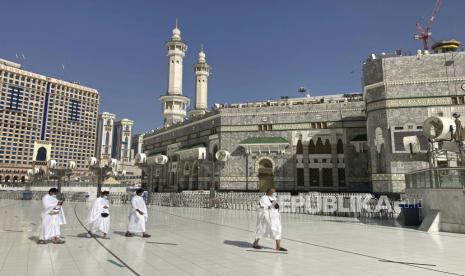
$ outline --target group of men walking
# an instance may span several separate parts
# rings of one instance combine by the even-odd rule
[[[259,240],[263,238],[270,238],[276,241],[276,250],[281,251],[288,251],[281,246],[281,236],[282,228],[279,210],[279,205],[277,201],[275,188],[270,188],[266,192],[260,199],[257,210],[257,220],[255,238],[252,247],[256,249],[263,249],[259,244]],[[64,201],[56,199],[58,191],[56,188],[52,188],[42,199],[43,209],[42,214],[42,222],[40,230],[39,244],[44,244],[49,240],[55,244],[65,243],[61,238],[60,226],[66,223],[63,207]],[[104,190],[100,195],[93,203],[89,211],[86,222],[88,226],[88,236],[99,235],[103,238],[108,238],[110,223],[110,206],[108,198],[109,192]],[[129,214],[127,231],[125,237],[132,237],[140,232],[145,239],[151,237],[146,232],[146,223],[148,219],[148,213],[144,198],[142,197],[143,189],[138,189],[135,196],[131,199],[131,210]]]
[[[55,244],[62,244],[64,241],[61,236],[61,231],[60,226],[66,223],[63,207],[64,200],[57,200],[58,189],[52,188],[42,199],[43,210],[41,214],[42,220],[38,244],[46,244],[48,240]],[[88,213],[86,224],[88,227],[88,236],[91,237],[95,235],[108,239],[108,235],[110,227],[110,206],[108,198],[109,192],[104,190],[99,197],[94,201]],[[125,237],[131,237],[140,232],[145,239],[151,236],[146,233],[146,229],[145,225],[148,219],[148,214],[146,205],[142,195],[144,189],[138,189],[135,196],[131,199],[131,210],[129,214],[127,231]]]

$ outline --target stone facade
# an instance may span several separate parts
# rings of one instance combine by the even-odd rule
[[[142,183],[154,185],[156,191],[198,189],[210,189],[212,182],[217,189],[226,190],[259,190],[271,185],[287,191],[369,191],[368,151],[357,152],[352,142],[356,140],[362,143],[366,134],[365,106],[360,94],[348,94],[331,96],[280,100],[242,104],[220,105],[198,118],[194,118],[172,126],[149,132],[144,135],[144,151],[148,157],[167,154],[169,161],[164,165],[152,165],[144,168],[145,176]],[[213,157],[218,150],[227,150],[231,157],[225,163]],[[256,143],[248,144],[242,143],[248,139],[255,139]],[[279,143],[274,142],[277,137],[281,139]]]
[[[450,52],[452,53],[428,54],[422,54],[414,56],[384,56],[371,58],[363,65],[363,82],[367,113],[367,126],[368,142],[370,150],[373,190],[377,192],[403,192],[405,188],[404,173],[429,167],[429,161],[427,156],[428,144],[422,133],[422,126],[425,119],[431,116],[442,116],[451,118],[453,113],[463,114],[461,118],[463,121],[465,108],[465,52]],[[411,155],[400,145],[402,136],[417,135],[422,143],[421,149],[423,154]]]

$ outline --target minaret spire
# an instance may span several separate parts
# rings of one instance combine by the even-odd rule
[[[171,39],[166,44],[169,70],[168,75],[168,85],[166,95],[161,96],[160,100],[162,103],[162,107],[164,119],[164,125],[169,126],[176,123],[181,122],[186,118],[186,110],[190,99],[182,95],[182,85],[183,63],[183,59],[187,50],[187,45],[182,41],[180,29],[178,27],[178,20],[177,18],[175,27],[172,31]]]
[[[200,116],[205,114],[207,108],[208,80],[210,70],[210,66],[206,62],[206,55],[204,51],[204,46],[202,43],[198,55],[198,60],[196,64],[194,64],[195,82],[195,103],[194,110],[192,110],[190,114],[193,116]]]

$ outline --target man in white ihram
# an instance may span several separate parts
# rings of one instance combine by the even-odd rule
[[[280,219],[279,208],[276,197],[276,188],[271,188],[266,191],[266,194],[260,198],[259,204],[259,208],[257,210],[257,217],[256,236],[255,240],[253,244],[253,248],[258,249],[263,249],[258,243],[261,238],[273,238],[276,242],[276,250],[281,251],[288,251],[280,245],[281,239],[281,230],[282,228]]]
[[[133,237],[135,233],[142,233],[142,237],[148,238],[152,236],[146,233],[145,232],[145,225],[147,221],[148,217],[147,208],[144,200],[142,196],[144,189],[138,189],[135,196],[131,199],[131,205],[132,209],[129,215],[129,222],[127,231],[125,237]]]
[[[103,238],[107,239],[107,235],[109,231],[110,220],[109,205],[108,197],[109,193],[108,191],[103,191],[100,197],[97,198],[93,204],[89,212],[87,219],[87,224],[90,226],[89,231],[89,235],[103,234]]]
[[[61,224],[66,224],[66,220],[64,214],[62,206],[63,204],[63,200],[58,200],[56,197],[59,190],[55,188],[51,188],[47,194],[42,198],[43,210],[41,214],[42,220],[39,239],[37,243],[40,244],[46,244],[47,241],[50,240],[55,244],[61,244],[66,242],[62,240],[60,238],[61,233],[60,228]]]

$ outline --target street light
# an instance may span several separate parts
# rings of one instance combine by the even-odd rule
[[[35,184],[37,180],[38,180],[41,178],[40,169],[37,167],[32,168],[34,169],[28,169],[27,172],[27,178],[25,190],[28,191],[32,190],[31,189],[31,184]]]
[[[67,165],[64,167],[58,167],[57,161],[52,159],[47,162],[47,166],[50,172],[50,176],[53,180],[53,178],[57,179],[57,184],[58,194],[61,194],[62,183],[63,179],[72,175],[72,171],[76,168],[76,162],[72,161],[68,161]]]
[[[100,160],[95,157],[90,157],[87,161],[89,168],[97,177],[97,197],[99,197],[101,193],[102,187],[102,182],[104,177],[109,174],[109,173],[114,175],[113,171],[116,169],[117,165],[117,160],[115,159],[104,159]]]

